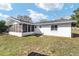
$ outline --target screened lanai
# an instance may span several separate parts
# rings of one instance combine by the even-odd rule
[[[35,25],[27,24],[14,24],[10,27],[9,31],[14,32],[34,32]]]

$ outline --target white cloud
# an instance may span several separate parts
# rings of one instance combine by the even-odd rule
[[[47,11],[60,10],[63,8],[64,4],[62,3],[37,3],[34,5],[38,6],[38,7],[43,9]]]
[[[0,17],[6,18],[10,16],[0,13]]]
[[[10,3],[0,3],[0,9],[9,11],[13,9],[14,8],[12,8]]]
[[[59,19],[60,21],[61,18],[66,19],[70,19],[72,17],[70,16],[59,16],[61,17],[57,17],[50,20],[58,20]]]
[[[41,13],[39,13],[30,9],[26,10],[29,12],[29,17],[31,17],[33,22],[37,22],[41,20],[42,19],[48,19],[48,16],[45,15]]]
[[[65,7],[65,10],[68,10],[69,8],[74,9],[74,5],[72,5],[68,7]]]
[[[64,19],[70,19],[72,17],[70,16],[63,16]]]
[[[74,5],[71,5],[70,8],[74,8]]]

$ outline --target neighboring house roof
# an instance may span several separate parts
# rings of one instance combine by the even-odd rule
[[[57,24],[68,23],[76,23],[76,21],[75,20],[63,19],[57,19],[59,20],[48,21],[42,22],[38,22],[34,24],[39,25],[51,24]]]

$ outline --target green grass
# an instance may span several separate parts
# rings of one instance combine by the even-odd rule
[[[57,37],[59,38],[55,37],[49,37],[45,36],[41,37],[32,36],[24,37],[18,37],[7,35],[3,35],[1,36],[0,37],[0,55],[27,55],[32,52],[36,52],[41,53],[47,55],[79,55],[79,50],[78,52],[79,48],[79,38],[71,38],[73,39],[67,38],[63,38]]]
[[[18,55],[20,56],[24,55],[22,56],[26,55],[30,54],[28,53],[35,52],[40,53],[46,55],[50,55],[55,56],[56,55],[60,56],[67,55],[65,56],[79,55],[79,38],[78,37],[76,38],[70,38],[60,37],[46,36],[39,37],[35,36],[20,37],[19,37],[8,35],[2,34],[4,35],[0,35],[0,55],[3,56],[18,56]],[[79,33],[78,31],[77,33]]]

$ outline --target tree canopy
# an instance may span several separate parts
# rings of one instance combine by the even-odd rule
[[[6,26],[8,26],[12,25],[15,21],[13,18],[9,17],[6,19]]]
[[[4,20],[0,20],[0,33],[5,32],[6,29],[5,22]]]
[[[79,8],[75,10],[74,10],[72,15],[71,16],[71,20],[76,20],[77,21],[76,26],[79,27]]]
[[[6,19],[6,24],[7,26],[11,25],[15,22],[17,21],[24,22],[32,22],[31,18],[28,16],[19,16],[19,15],[16,17],[11,16]]]
[[[48,19],[42,19],[38,22],[43,22],[50,21]]]

